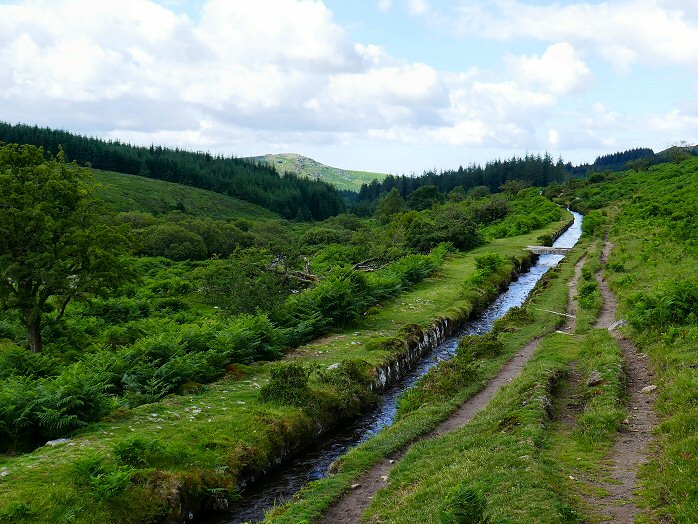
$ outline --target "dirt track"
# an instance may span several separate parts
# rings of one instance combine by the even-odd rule
[[[357,486],[349,492],[327,512],[320,522],[324,524],[349,524],[361,522],[361,516],[370,504],[372,497],[384,486],[391,471],[397,463],[407,452],[409,447],[378,463],[356,482]],[[537,349],[541,339],[535,338],[506,363],[500,372],[488,383],[486,387],[467,401],[445,421],[432,431],[421,438],[424,439],[436,437],[462,427],[484,408],[500,389],[518,375]],[[585,256],[576,264],[574,277],[570,280],[568,295],[568,308],[573,316],[576,309],[575,298]],[[563,329],[567,332],[574,332],[576,320],[569,317]]]
[[[642,392],[643,388],[652,384],[652,374],[649,369],[646,355],[639,353],[635,345],[615,329],[610,331],[621,346],[625,361],[625,371],[627,376],[628,410],[628,424],[624,424],[622,434],[614,445],[609,456],[611,467],[609,474],[613,481],[596,484],[611,493],[608,497],[587,497],[586,500],[603,519],[622,524],[633,524],[640,510],[634,502],[634,492],[637,486],[637,474],[639,466],[647,460],[648,448],[651,438],[651,432],[659,421],[653,408],[656,398],[656,391]],[[603,308],[595,327],[609,329],[616,320],[617,302],[615,295],[611,292],[603,275],[600,271],[596,276],[604,302]],[[613,244],[606,240],[601,261],[605,264],[613,248]]]

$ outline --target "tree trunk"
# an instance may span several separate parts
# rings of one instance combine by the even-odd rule
[[[42,349],[43,344],[41,332],[42,328],[41,323],[41,318],[40,317],[32,319],[29,323],[27,327],[28,331],[28,337],[30,348],[33,353],[40,353]]]

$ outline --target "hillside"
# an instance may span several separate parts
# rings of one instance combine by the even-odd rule
[[[307,157],[289,152],[288,154],[270,154],[254,157],[250,159],[260,162],[265,162],[273,165],[280,174],[291,172],[307,178],[317,178],[333,185],[339,189],[345,190],[358,191],[362,184],[367,184],[374,180],[382,181],[387,175],[382,173],[348,170],[328,166]]]
[[[228,219],[243,218],[257,220],[279,218],[279,216],[264,208],[242,200],[218,193],[175,183],[109,171],[93,170],[96,180],[100,183],[99,195],[117,211],[139,211],[151,213],[156,216],[179,210],[188,215],[217,219]]]
[[[147,147],[79,135],[66,131],[21,124],[13,125],[0,121],[0,142],[35,145],[54,155],[62,148],[65,159],[88,167],[168,181],[199,188],[234,197],[263,207],[288,219],[309,220],[321,220],[345,211],[345,203],[335,188],[327,184],[311,179],[281,176],[267,164],[230,156],[214,156],[207,152],[182,150],[153,145]]]

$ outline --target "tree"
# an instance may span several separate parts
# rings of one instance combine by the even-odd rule
[[[378,204],[375,214],[378,219],[381,223],[387,224],[390,220],[392,216],[401,211],[404,207],[405,203],[397,188],[392,188],[390,192],[383,195]]]
[[[126,247],[125,229],[105,225],[100,217],[98,202],[94,195],[95,184],[89,171],[65,163],[62,149],[56,159],[46,159],[43,149],[28,145],[9,144],[0,148],[0,282],[0,306],[5,310],[17,310],[26,329],[30,348],[35,354],[42,350],[42,328],[47,314],[54,313],[53,319],[60,318],[71,301],[91,293],[102,294],[129,275],[118,257]]]
[[[435,185],[425,185],[411,193],[407,200],[407,204],[411,209],[420,210],[424,210],[432,208],[436,204],[440,204],[444,202],[445,198],[444,196]]]

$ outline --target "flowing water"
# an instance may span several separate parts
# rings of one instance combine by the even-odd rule
[[[311,447],[253,485],[243,493],[245,499],[228,513],[209,522],[219,524],[237,524],[264,520],[264,511],[289,499],[307,483],[325,477],[330,465],[352,447],[365,441],[393,423],[397,412],[399,396],[418,382],[429,370],[440,362],[454,358],[460,339],[468,335],[480,335],[491,331],[495,321],[503,316],[512,308],[523,304],[536,284],[547,271],[558,264],[565,257],[561,255],[541,254],[535,265],[515,281],[478,317],[465,323],[456,333],[449,337],[415,365],[400,381],[385,390],[378,405],[350,425],[327,435]],[[554,242],[553,247],[574,247],[581,235],[582,215],[574,212],[574,223]]]

